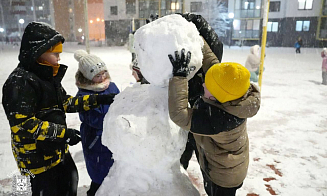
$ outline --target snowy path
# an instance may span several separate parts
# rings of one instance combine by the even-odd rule
[[[250,164],[248,174],[243,186],[237,193],[238,196],[250,196],[281,195],[285,196],[302,195],[327,196],[327,86],[321,85],[321,66],[320,49],[313,49],[303,48],[302,54],[295,54],[294,48],[267,48],[266,67],[264,74],[262,90],[262,104],[259,113],[253,118],[248,120],[248,132],[250,140]],[[101,57],[107,64],[112,79],[121,90],[134,81],[128,66],[131,59],[130,53],[123,47],[100,48],[91,48],[91,52]],[[9,195],[11,188],[11,178],[18,170],[11,152],[9,126],[2,107],[0,107],[0,167],[0,195]],[[77,69],[77,63],[73,57],[73,52],[84,46],[75,46],[71,43],[64,43],[64,52],[61,56],[61,63],[69,65],[68,71],[64,79],[63,84],[67,92],[73,95],[77,92],[74,82],[74,76]],[[16,67],[18,62],[17,58],[19,48],[0,44],[0,83],[1,87],[11,71]],[[84,162],[81,144],[70,148],[79,170],[79,195],[84,196],[90,181]],[[249,51],[249,47],[234,47],[230,48],[226,47],[224,53],[223,61],[233,61],[244,64]],[[188,172],[193,179],[198,178],[200,184],[202,178],[199,172],[196,160],[192,159]],[[67,118],[69,127],[78,129],[80,124],[77,114],[69,114]]]

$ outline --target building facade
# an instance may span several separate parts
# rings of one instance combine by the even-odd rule
[[[84,1],[80,0],[0,0],[0,9],[1,15],[0,26],[3,30],[0,34],[1,38],[7,37],[15,41],[19,41],[27,24],[33,21],[42,22],[48,23],[54,27],[58,31],[69,41],[77,41],[79,35],[78,28],[84,29]]]
[[[235,17],[224,19],[227,27],[220,26],[225,29],[225,34],[218,34],[225,45],[252,45],[257,44],[261,45],[263,10],[265,0],[104,0],[105,26],[107,45],[122,45],[126,43],[129,33],[145,24],[145,20],[152,14],[158,14],[159,17],[174,13],[181,13],[190,12],[203,15],[209,22],[216,14],[212,10],[212,4],[216,3],[224,5],[228,13],[233,13]],[[303,41],[304,47],[319,47],[326,46],[327,36],[327,0],[271,0],[267,28],[267,45],[272,46],[293,47],[297,39],[301,37]]]
[[[293,47],[298,38],[301,37],[303,41],[303,47],[320,47],[327,44],[323,40],[327,38],[324,29],[326,29],[326,21],[323,21],[324,16],[321,15],[322,7],[323,3],[326,4],[326,0],[295,0],[291,1],[287,0],[281,0],[277,1],[273,0],[274,1],[270,1],[270,6],[268,22],[267,27],[267,41],[270,46],[276,46]],[[322,21],[320,25],[318,21]],[[322,32],[319,36],[319,31]]]

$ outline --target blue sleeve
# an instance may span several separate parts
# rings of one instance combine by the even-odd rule
[[[102,104],[99,107],[92,109],[88,111],[83,112],[79,112],[79,115],[81,122],[86,124],[96,129],[103,129],[103,120],[105,115],[107,111]],[[83,96],[89,94],[91,94],[91,92],[86,92],[82,90],[79,90],[77,94],[77,96]]]
[[[120,92],[115,83],[111,82],[112,88],[111,87],[110,91],[113,91],[109,93],[119,94]]]

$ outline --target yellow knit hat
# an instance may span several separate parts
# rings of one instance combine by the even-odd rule
[[[226,62],[224,63],[216,64],[211,67],[207,72],[205,76],[205,84],[210,93],[221,103],[225,103],[225,102],[237,99],[243,96],[247,91],[250,85],[250,72],[243,66],[237,63],[231,62]]]
[[[63,47],[62,42],[58,42],[57,44],[53,46],[48,50],[45,52],[58,53],[62,53]]]

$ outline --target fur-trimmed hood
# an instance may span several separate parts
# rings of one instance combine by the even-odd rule
[[[107,76],[105,81],[101,83],[95,83],[92,81],[84,77],[82,73],[78,70],[75,75],[75,83],[78,88],[94,91],[99,92],[104,91],[109,85],[111,81],[111,76],[110,78],[109,72],[106,72],[106,74]]]

